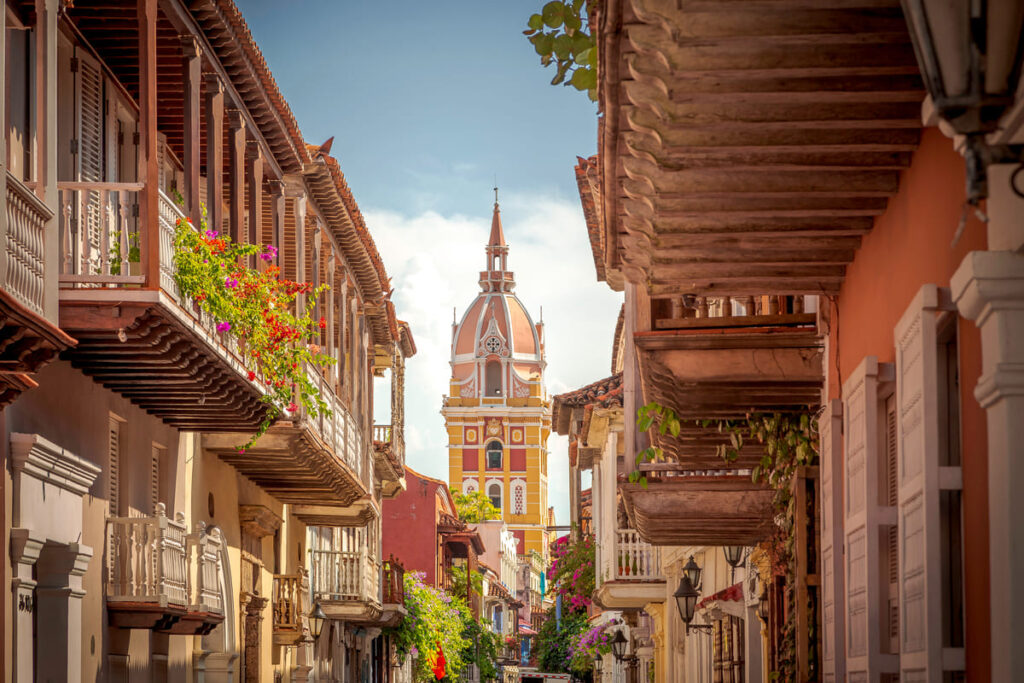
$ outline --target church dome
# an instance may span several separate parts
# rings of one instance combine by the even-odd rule
[[[515,284],[513,273],[507,269],[508,247],[504,239],[499,206],[495,201],[490,238],[486,250],[486,269],[480,273],[480,292],[465,312],[460,322],[453,324],[451,364],[455,381],[463,386],[462,396],[514,396],[525,391],[521,384],[539,381],[544,367],[543,323],[535,324],[525,307],[513,292]],[[502,376],[501,387],[497,386],[496,374],[500,371]]]

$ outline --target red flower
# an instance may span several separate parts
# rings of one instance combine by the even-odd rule
[[[294,412],[298,410],[298,406],[294,402],[290,402],[287,408],[288,412]]]
[[[248,371],[247,376],[250,381],[251,381],[255,380],[256,376],[255,372],[252,371]]]
[[[326,327],[326,319],[325,317],[321,317],[319,321],[319,325],[320,329],[325,329]]]

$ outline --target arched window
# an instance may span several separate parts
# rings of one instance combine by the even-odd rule
[[[498,397],[502,396],[501,364],[497,361],[487,361],[485,369],[485,396],[490,397]]]
[[[503,447],[501,443],[497,441],[490,441],[486,447],[486,467],[490,470],[499,470],[503,469],[503,464],[502,460],[503,452]]]
[[[488,486],[488,496],[493,505],[500,510],[502,506],[502,493],[500,484],[495,483]]]

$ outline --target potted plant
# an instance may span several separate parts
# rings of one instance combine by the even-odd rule
[[[136,230],[128,233],[128,250],[127,259],[129,267],[129,275],[137,275],[141,274],[141,259],[139,234]],[[110,258],[110,275],[121,275],[121,269],[122,257],[120,235],[117,230],[112,230],[110,237],[111,241]]]

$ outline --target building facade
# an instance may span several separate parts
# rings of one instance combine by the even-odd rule
[[[387,680],[393,661],[383,629],[398,614],[402,568],[381,559],[381,500],[405,488],[402,413],[404,361],[415,352],[410,329],[395,316],[383,263],[337,163],[325,146],[308,146],[233,2],[44,2],[6,4],[0,54],[5,56],[0,227],[5,253],[2,277],[4,406],[0,415],[4,526],[2,671],[6,680],[328,681]],[[316,415],[295,402],[257,440],[248,443],[268,414],[260,362],[242,340],[178,290],[174,230],[198,230],[204,221],[210,233],[261,246],[265,257],[249,265],[325,291],[312,304],[316,326],[309,341],[336,362],[301,368],[329,410]],[[373,424],[373,379],[391,372],[392,425]],[[315,639],[308,616],[315,602],[321,605],[328,623]]]
[[[480,273],[480,292],[467,309],[459,323],[453,323],[450,391],[442,408],[448,434],[449,480],[452,489],[463,493],[483,491],[502,513],[502,518],[517,539],[520,554],[538,553],[547,558],[548,475],[546,442],[550,431],[550,406],[544,386],[545,355],[543,322],[535,323],[514,293],[515,281],[507,263],[509,249],[504,237],[499,208],[496,200],[486,255],[486,269]]]

